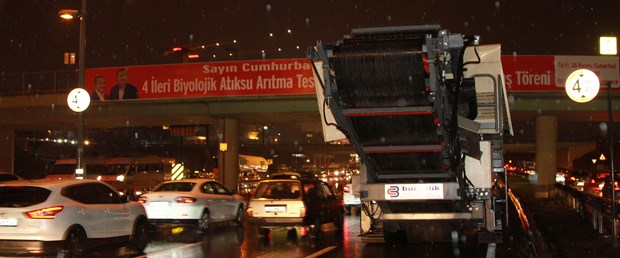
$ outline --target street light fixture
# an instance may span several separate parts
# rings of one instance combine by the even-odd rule
[[[60,10],[58,13],[61,19],[69,20],[73,19],[78,16],[78,10],[68,9],[62,9],[64,10]]]
[[[85,78],[85,49],[86,39],[85,34],[86,28],[85,21],[87,0],[81,0],[81,7],[80,11],[68,9],[62,10],[58,12],[59,16],[63,19],[72,19],[78,16],[80,29],[79,36],[78,70],[78,84],[77,88],[83,91]],[[84,171],[83,161],[84,143],[83,131],[84,123],[83,112],[77,112],[77,147],[76,170],[76,178],[83,178],[87,175]]]

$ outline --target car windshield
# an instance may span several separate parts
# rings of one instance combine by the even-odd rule
[[[285,182],[269,182],[261,183],[257,188],[255,194],[255,198],[281,199],[296,199],[300,198],[300,183],[293,181],[287,181]]]
[[[19,187],[11,186],[0,187],[0,207],[26,207],[38,204],[46,201],[49,196],[51,191],[47,189],[39,187],[23,186],[24,187],[18,186]]]
[[[187,192],[191,191],[196,184],[197,183],[191,182],[173,182],[169,183],[166,183],[159,186],[154,189],[153,192],[171,191],[180,192]]]

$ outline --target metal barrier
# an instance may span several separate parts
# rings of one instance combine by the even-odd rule
[[[530,257],[558,257],[558,249],[553,245],[553,241],[550,241],[549,236],[538,226],[533,214],[528,208],[521,204],[518,197],[516,197],[509,189],[508,194],[517,213],[524,233],[523,236],[526,251]]]
[[[580,213],[583,217],[591,222],[593,229],[597,230],[599,234],[611,234],[612,226],[612,204],[611,200],[590,194],[568,186],[557,184],[556,188],[559,195],[567,206]],[[613,227],[615,227],[617,233],[618,231],[618,213],[613,223]],[[618,205],[616,202],[616,210],[618,210]]]
[[[0,74],[0,96],[20,96],[44,94],[68,93],[69,91],[77,86],[77,69],[59,71],[52,71],[34,72],[28,73]]]

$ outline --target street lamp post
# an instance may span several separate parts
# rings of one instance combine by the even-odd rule
[[[615,187],[614,152],[614,142],[613,119],[612,102],[611,91],[612,85],[611,80],[607,80],[608,99],[608,114],[609,118],[608,127],[609,147],[610,151],[610,166],[612,187],[611,201],[612,199],[612,241],[612,247],[617,247],[617,219]],[[617,41],[616,37],[600,37],[600,44],[599,53],[602,55],[617,55]]]
[[[78,69],[78,84],[77,88],[84,89],[85,83],[85,64],[86,26],[85,22],[86,16],[86,10],[87,0],[81,0],[81,8],[79,12],[75,10],[61,10],[59,13],[60,17],[64,19],[73,19],[76,15],[79,19],[79,25],[80,29],[79,36]],[[79,111],[77,113],[77,147],[76,170],[76,178],[82,178],[86,176],[83,165],[84,141],[83,133],[84,121],[83,112]]]
[[[612,201],[612,219],[613,223],[612,232],[612,246],[617,248],[617,224],[616,213],[617,215],[616,207],[615,182],[614,157],[614,144],[613,113],[612,108],[611,85],[611,81],[607,81],[608,97],[608,110],[609,120],[608,131],[610,155],[610,165],[612,188],[612,193],[611,197]]]

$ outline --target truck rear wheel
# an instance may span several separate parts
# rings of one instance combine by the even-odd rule
[[[397,223],[386,223],[384,222],[383,226],[383,230],[384,240],[387,245],[398,247],[396,246],[401,246],[407,243],[407,237],[406,230],[398,225]]]

